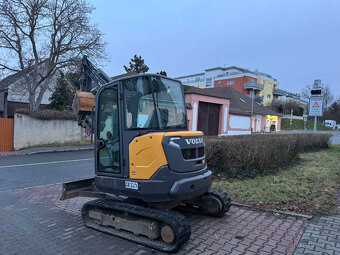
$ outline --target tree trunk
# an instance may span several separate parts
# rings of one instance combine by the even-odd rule
[[[29,107],[30,113],[32,113],[36,111],[35,106],[35,93],[32,91],[30,91],[29,94]]]

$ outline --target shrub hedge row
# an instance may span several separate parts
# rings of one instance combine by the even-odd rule
[[[255,135],[229,136],[225,137],[205,137],[206,151],[206,157],[208,166],[217,176],[234,177],[253,177],[259,174],[267,174],[274,173],[288,166],[297,159],[299,153],[303,152],[316,150],[324,148],[328,148],[331,134],[257,134]]]
[[[25,114],[30,116],[31,117],[43,120],[56,120],[54,119],[63,120],[77,120],[77,114],[71,111],[62,111],[43,109],[45,110],[39,110],[35,112],[31,113],[30,113],[29,109],[23,108],[21,109],[17,109],[16,112],[17,113]]]

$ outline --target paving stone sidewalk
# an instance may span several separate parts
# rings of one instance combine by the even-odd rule
[[[336,215],[338,216],[320,217],[314,218],[309,225],[303,235],[294,254],[296,255],[305,254],[317,254],[324,255],[326,254],[331,255],[336,254],[340,254],[340,215]]]
[[[75,198],[60,202],[61,185],[48,186],[0,192],[0,254],[124,254],[161,254],[146,247],[84,227],[80,214],[81,205],[91,199],[85,198]],[[192,234],[187,244],[177,254],[293,254],[298,243],[309,221],[305,219],[276,215],[272,213],[255,211],[240,207],[233,206],[225,217],[216,219],[198,215],[186,214],[191,224]]]
[[[314,254],[331,255],[340,254],[340,214],[334,216],[318,217],[314,217],[308,226],[300,240],[297,248],[294,254],[296,255],[305,254]],[[340,190],[338,193],[338,205],[340,205]]]
[[[25,155],[29,155],[41,153],[61,152],[74,151],[92,150],[94,146],[90,145],[82,145],[80,146],[68,146],[48,147],[41,147],[28,149],[16,151],[4,152],[0,152],[0,157],[3,156],[8,156]]]

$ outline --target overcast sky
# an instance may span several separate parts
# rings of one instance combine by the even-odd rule
[[[90,0],[96,9],[93,14],[94,21],[105,34],[105,40],[109,43],[107,49],[110,60],[103,68],[106,73],[112,76],[124,73],[123,64],[128,65],[129,60],[136,54],[141,55],[150,68],[149,72],[166,71],[169,77],[174,77],[201,72],[205,69],[220,66],[229,66],[234,65],[267,73],[278,79],[280,88],[299,93],[303,87],[313,83],[314,79],[321,79],[323,83],[329,84],[335,95],[340,96],[340,1],[330,1],[326,0],[314,1],[310,0],[302,1],[257,1],[251,0],[247,1],[239,0],[230,1],[198,0],[147,0],[116,0],[112,1],[98,0]]]

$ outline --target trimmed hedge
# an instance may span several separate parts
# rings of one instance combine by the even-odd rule
[[[77,114],[71,111],[67,111],[47,110],[39,110],[35,112],[31,113],[30,113],[29,109],[23,108],[21,109],[17,109],[16,112],[17,113],[25,114],[29,116],[37,119],[46,120],[57,120],[55,119],[62,120],[77,120]]]
[[[206,151],[206,157],[208,166],[215,174],[230,177],[253,177],[259,174],[268,174],[275,173],[288,166],[297,159],[299,153],[321,149],[328,148],[331,134],[257,134],[255,135],[229,136],[225,137],[205,137]]]

